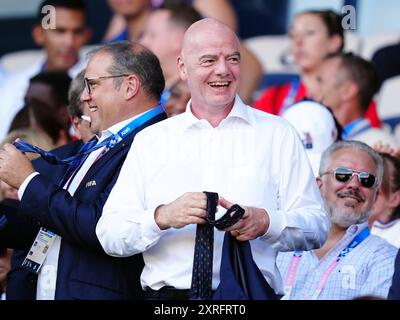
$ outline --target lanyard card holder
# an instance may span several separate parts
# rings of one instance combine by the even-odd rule
[[[49,230],[41,228],[38,233],[32,246],[31,247],[27,256],[24,260],[22,264],[23,267],[34,273],[39,273],[41,267],[46,259],[47,255],[48,255],[49,249],[52,245],[57,235]]]

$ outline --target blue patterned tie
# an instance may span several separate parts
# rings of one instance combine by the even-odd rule
[[[191,294],[191,299],[197,299],[206,300],[211,298],[212,290],[213,244],[214,246],[214,227],[209,224],[197,224],[193,267],[192,275]],[[215,220],[215,214],[218,201],[218,193],[204,192],[207,196],[207,216]]]
[[[93,138],[83,145],[76,155],[63,159],[61,159],[51,152],[50,151],[46,151],[36,146],[30,144],[24,141],[20,141],[14,142],[15,147],[22,152],[27,152],[39,154],[43,159],[51,164],[56,164],[54,165],[62,164],[66,164],[74,168],[78,167],[82,163],[82,159],[84,159],[93,151],[98,141],[97,137],[93,137]]]
[[[15,147],[22,152],[27,152],[39,154],[45,161],[51,164],[56,165],[60,165],[60,164],[68,166],[64,175],[59,184],[61,187],[69,180],[72,175],[83,163],[89,155],[94,149],[99,139],[95,136],[80,148],[76,155],[63,159],[61,159],[51,152],[42,149],[36,146],[30,144],[24,141],[20,141],[14,142]]]
[[[196,230],[196,236],[194,254],[192,277],[191,290],[190,295],[191,299],[196,299],[207,300],[211,299],[212,293],[213,255],[214,237],[214,226],[221,230],[229,227],[239,221],[245,212],[243,208],[236,204],[231,207],[220,219],[215,220],[215,213],[219,198],[218,193],[208,192],[204,192],[207,196],[207,209],[206,218],[207,224],[198,224]]]
[[[81,155],[82,156],[78,157],[73,161],[68,164],[68,167],[64,175],[59,184],[61,187],[65,185],[67,181],[69,181],[73,174],[77,172],[77,171],[81,166],[90,154],[86,152],[90,150],[98,143],[98,139],[95,135],[94,137],[81,147],[78,152],[77,155]]]

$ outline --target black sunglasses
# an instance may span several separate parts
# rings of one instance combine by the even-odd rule
[[[373,188],[375,185],[376,181],[376,177],[373,175],[367,172],[358,172],[346,167],[338,167],[332,171],[325,172],[323,175],[330,173],[333,173],[335,178],[338,182],[345,183],[351,180],[354,175],[356,175],[361,185],[366,188]]]

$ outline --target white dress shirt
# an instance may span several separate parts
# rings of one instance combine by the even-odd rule
[[[281,291],[281,279],[275,264],[277,251],[298,248],[310,249],[322,245],[326,239],[329,223],[326,217],[318,188],[302,144],[295,131],[286,120],[246,106],[237,95],[232,111],[215,129],[205,120],[199,120],[191,113],[190,100],[185,113],[158,123],[138,134],[127,156],[118,179],[103,209],[103,213],[96,229],[97,236],[106,252],[114,256],[129,256],[143,251],[145,266],[141,276],[142,288],[149,287],[156,290],[164,286],[172,286],[178,289],[189,289],[191,284],[196,225],[189,225],[179,229],[171,228],[161,232],[154,219],[154,210],[160,205],[173,201],[186,192],[197,192],[208,191],[215,192],[233,203],[266,209],[270,217],[270,227],[265,235],[251,242],[252,252],[256,263],[267,279],[277,292]],[[215,229],[213,272],[213,290],[218,286],[222,244],[224,233]],[[226,212],[220,206],[217,217]]]
[[[57,274],[58,260],[61,242],[61,237],[57,235],[53,243],[53,244],[48,251],[48,254],[45,261],[42,266],[38,276],[36,299],[39,300],[54,300],[55,296]],[[72,181],[68,181],[64,186],[64,190],[68,187],[68,191],[72,197],[80,184],[82,180],[105,147],[104,146],[90,153],[90,154],[76,173],[72,177]],[[106,130],[102,131],[101,137],[99,139],[98,143],[100,143],[111,135],[115,134],[127,124],[135,118],[135,117],[116,124]],[[18,191],[19,198],[21,199],[26,188],[33,177],[40,173],[36,172],[26,178]]]

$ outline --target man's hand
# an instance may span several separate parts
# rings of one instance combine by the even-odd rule
[[[30,160],[13,145],[9,144],[5,144],[2,151],[0,149],[0,180],[2,180],[13,187],[18,189],[24,181],[31,173],[35,172]]]
[[[245,210],[245,214],[237,223],[223,231],[229,231],[237,240],[242,241],[251,240],[256,238],[265,234],[268,229],[270,221],[269,220],[269,216],[266,211],[266,210],[258,208],[252,207],[240,206]],[[234,204],[221,197],[220,196],[219,204],[226,209],[228,209]]]
[[[174,201],[168,204],[159,206],[155,212],[155,221],[162,231],[171,227],[178,229],[190,224],[203,224],[207,221],[205,220],[207,205],[207,196],[201,192],[194,192],[190,193],[186,193]]]
[[[386,153],[394,157],[400,157],[400,148],[393,148],[388,144],[383,143],[382,141],[378,141],[378,142],[374,144],[373,149],[378,152],[382,153]]]

